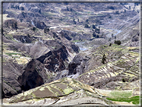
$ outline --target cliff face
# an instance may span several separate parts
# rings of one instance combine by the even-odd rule
[[[65,46],[62,47],[56,50],[52,51],[50,51],[44,55],[43,55],[36,59],[32,59],[27,65],[24,69],[24,71],[21,76],[18,77],[18,82],[20,83],[22,90],[28,90],[32,88],[34,88],[43,84],[47,82],[49,82],[55,80],[55,76],[51,76],[51,78],[48,73],[49,72],[57,74],[59,72],[65,69],[65,64],[63,64],[68,62],[64,62],[68,60],[68,54],[66,49]]]

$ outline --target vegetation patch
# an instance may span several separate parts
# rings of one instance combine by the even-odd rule
[[[128,98],[132,96],[132,91],[114,91],[110,93],[110,97],[113,98]]]
[[[141,97],[137,96],[133,96],[135,97],[127,98],[106,98],[109,100],[113,101],[126,102],[130,103],[131,102],[134,104],[139,104],[139,98]]]
[[[82,41],[76,40],[71,41],[74,42],[80,42]]]
[[[65,94],[69,94],[74,91],[72,88],[67,88],[63,90]]]
[[[135,50],[139,49],[139,47],[128,47],[126,48],[130,50],[128,51]]]
[[[114,44],[121,45],[121,41],[119,40],[113,42],[116,43]]]
[[[6,38],[14,40],[13,39],[13,35],[7,34],[3,36],[7,37]]]
[[[131,102],[134,104],[139,104],[139,98],[141,97],[137,96],[132,96],[132,91],[115,91],[111,92],[109,96],[108,95],[107,99],[113,101],[126,102],[130,103]]]
[[[21,55],[18,53],[5,53],[9,56],[16,55]]]
[[[136,52],[129,51],[129,54],[133,57],[138,57],[140,55],[138,54],[140,53]]]

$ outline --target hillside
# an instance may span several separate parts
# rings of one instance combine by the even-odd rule
[[[130,105],[139,104],[140,89],[139,80],[140,82],[139,73],[140,75],[139,65],[140,61],[139,50],[140,7],[139,3],[3,3],[3,27],[2,31],[3,37],[3,77],[2,75],[3,83],[2,95],[4,104],[9,104],[50,105],[54,106],[67,105],[112,105],[116,104],[125,105]],[[125,95],[122,98],[123,91]]]

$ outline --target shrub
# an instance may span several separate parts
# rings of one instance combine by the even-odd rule
[[[94,25],[91,26],[93,27],[91,28],[96,29],[96,26]]]
[[[125,79],[123,77],[122,82],[125,82]]]
[[[106,57],[104,53],[102,60],[102,62],[104,65],[106,61]]]
[[[75,18],[74,20],[73,18],[73,23],[76,24]]]
[[[33,27],[32,30],[35,31],[36,31],[36,27]]]
[[[121,41],[119,40],[115,40],[114,43],[118,45],[121,45]]]
[[[44,29],[44,33],[48,33],[50,29],[48,28],[50,27],[45,27]]]
[[[88,24],[84,24],[86,25],[83,27],[87,28],[90,28]]]
[[[97,38],[101,37],[95,32],[93,32],[93,37]]]
[[[89,21],[87,18],[86,20],[87,24]]]
[[[115,14],[119,14],[119,11],[116,11]]]

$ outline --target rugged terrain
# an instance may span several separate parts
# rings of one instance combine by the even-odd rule
[[[3,27],[2,31],[3,37],[3,79],[3,100],[4,104],[8,104],[51,105],[55,106],[62,105],[111,105],[116,104],[125,105],[133,105],[139,103],[139,92],[140,88],[139,81],[140,81],[139,74],[139,62],[140,58],[139,53],[139,35],[140,5],[136,3],[3,3]]]

